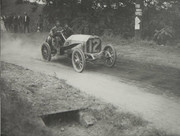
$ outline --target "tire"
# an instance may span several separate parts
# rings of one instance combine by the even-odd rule
[[[50,45],[46,42],[42,44],[41,49],[42,56],[43,60],[47,61],[51,61],[51,50]]]
[[[117,58],[116,51],[113,46],[109,45],[107,46],[105,46],[104,50],[103,48],[104,54],[104,61],[106,62],[104,62],[107,67],[113,67],[115,64]]]
[[[86,65],[86,62],[84,52],[83,54],[82,50],[78,49],[75,49],[72,54],[72,61],[73,67],[76,72],[81,73],[84,69]]]

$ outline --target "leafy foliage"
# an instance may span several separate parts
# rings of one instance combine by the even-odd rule
[[[36,12],[36,11],[38,8],[38,4],[36,2],[32,3],[33,7],[32,8],[32,12]]]
[[[143,21],[143,38],[147,38],[150,39],[154,38],[155,42],[156,40],[158,44],[166,44],[167,41],[171,41],[173,39],[179,39],[180,37],[180,3],[179,1],[171,0],[160,0],[155,3],[152,3],[146,6],[145,6],[144,10]]]
[[[47,3],[46,7],[44,9],[44,13],[48,15],[49,20],[50,20],[52,24],[56,19],[59,19],[62,23],[67,22],[72,26],[75,31],[79,33],[83,32],[84,29],[88,31],[89,34],[94,34],[101,35],[108,29],[110,29],[113,35],[126,35],[130,36],[132,35],[133,25],[134,6],[132,2],[127,2],[124,0],[118,0],[114,1],[108,0],[81,0],[81,3],[77,3],[79,2],[75,0],[65,0],[67,1],[59,0],[48,0]]]
[[[63,23],[68,23],[77,33],[81,33],[85,30],[90,34],[94,34],[101,35],[109,33],[109,35],[119,35],[124,38],[133,37],[134,35],[134,24],[135,0],[47,0],[47,4],[44,9],[44,12],[48,19],[51,25],[57,18]],[[154,30],[162,31],[161,32],[166,35],[165,31],[169,28],[172,28],[174,35],[172,38],[171,36],[167,39],[176,38],[176,39],[180,38],[180,1],[176,0],[144,0],[143,14],[142,23],[142,38],[147,39],[152,39],[158,33]]]

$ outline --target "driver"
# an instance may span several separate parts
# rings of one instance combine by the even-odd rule
[[[59,50],[60,46],[62,46],[63,45],[61,31],[62,33],[63,27],[62,29],[61,25],[59,21],[56,21],[56,23],[54,27],[50,30],[50,37],[52,37],[52,44],[55,49]]]

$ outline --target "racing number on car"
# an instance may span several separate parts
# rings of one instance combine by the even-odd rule
[[[100,40],[98,39],[92,39],[94,40],[90,40],[89,43],[89,51],[90,53],[94,53],[99,52]]]

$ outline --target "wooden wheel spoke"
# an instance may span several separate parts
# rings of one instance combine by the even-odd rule
[[[105,46],[104,53],[105,51],[104,57],[105,55],[105,65],[109,67],[111,67],[115,64],[116,58],[116,53],[115,49],[111,46],[107,46],[106,48]]]
[[[72,62],[73,60],[73,65],[74,69],[78,72],[82,72],[84,68],[85,64],[85,57],[82,51],[78,49],[75,49],[72,55],[73,55]]]

